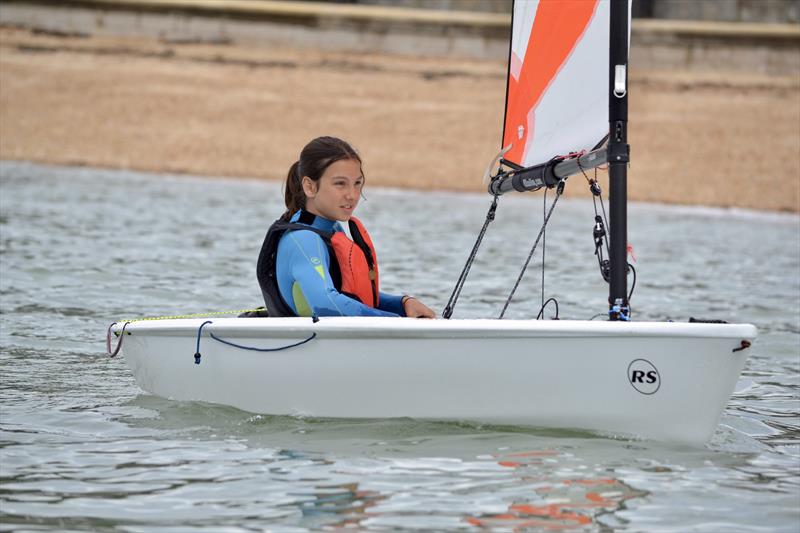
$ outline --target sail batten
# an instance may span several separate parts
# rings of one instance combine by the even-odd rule
[[[528,167],[546,162],[556,156],[591,150],[608,132],[608,78],[609,0],[514,0],[506,104],[502,147],[507,149],[505,160],[523,167]]]

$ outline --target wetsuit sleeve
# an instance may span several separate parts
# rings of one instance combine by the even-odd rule
[[[281,250],[286,254],[279,254],[278,262],[285,258],[288,262],[288,271],[293,281],[291,295],[282,294],[285,300],[293,302],[299,316],[309,316],[313,313],[319,316],[398,316],[397,313],[372,308],[337,291],[333,284],[329,269],[330,256],[323,240],[318,234],[310,231],[298,230],[286,234],[282,240],[289,240]]]
[[[382,292],[380,292],[378,308],[384,311],[390,312],[398,315],[404,317],[406,316],[402,303],[403,295],[393,295]]]

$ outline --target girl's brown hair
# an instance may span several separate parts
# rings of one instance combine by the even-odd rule
[[[317,183],[329,165],[337,161],[351,159],[362,163],[361,158],[352,146],[345,141],[336,137],[325,136],[312,139],[301,151],[299,160],[290,167],[285,184],[285,199],[286,211],[280,218],[287,222],[295,212],[305,208],[306,198],[302,185],[302,179],[305,175]]]

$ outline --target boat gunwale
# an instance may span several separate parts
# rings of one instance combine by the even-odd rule
[[[757,328],[751,324],[692,323],[684,322],[622,322],[574,320],[509,320],[487,319],[425,320],[385,317],[324,317],[315,322],[310,318],[293,317],[289,318],[240,318],[147,320],[128,324],[125,332],[132,335],[173,336],[196,335],[203,322],[211,322],[204,327],[204,331],[238,338],[251,337],[295,338],[299,335],[315,333],[322,338],[395,338],[517,338],[558,337],[580,338],[607,337],[650,337],[733,338],[753,341],[757,336]],[[111,330],[118,334],[122,329],[123,323],[118,323]]]

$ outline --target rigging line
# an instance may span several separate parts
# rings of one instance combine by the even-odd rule
[[[577,165],[582,174],[589,184],[591,185],[592,181],[588,176],[585,171],[581,164],[579,156],[576,160]],[[595,171],[595,180],[596,178],[596,169]]]
[[[599,264],[602,272],[602,267],[604,259],[603,254],[602,244],[598,244],[597,241],[598,235],[603,240],[607,234],[605,226],[603,228],[601,237],[599,231],[595,236],[595,254],[597,255]],[[601,193],[596,181],[590,188],[592,192],[593,207],[595,215],[595,227],[597,230],[598,222],[604,220],[599,215],[597,207],[597,196],[595,195],[595,191],[599,194]],[[606,247],[608,251],[608,244],[606,241]]]
[[[122,347],[122,345],[126,331],[127,326],[131,323],[126,321],[123,326],[120,332],[118,333],[119,339],[118,343],[115,349],[112,352],[111,345],[111,340],[112,330],[113,326],[117,324],[117,322],[112,323],[108,328],[107,333],[106,345],[107,347],[107,355],[111,358],[115,357],[119,352]]]
[[[606,215],[604,203],[602,197],[602,189],[599,184],[597,178],[597,167],[594,168],[594,180],[589,179],[579,162],[579,167],[589,183],[593,194],[593,204],[596,217],[598,215],[594,192],[594,188],[596,187],[597,196],[599,197],[600,202],[603,213],[603,219],[606,231],[610,233],[610,227]],[[610,250],[608,240],[606,238],[606,245],[607,253],[610,258]]]
[[[556,298],[552,297],[547,300],[538,313],[536,318],[537,320],[544,317],[544,313],[546,304],[548,304],[552,301],[555,306],[555,310],[556,314],[554,319],[559,320],[559,307]]]
[[[542,277],[541,298],[541,302],[542,308],[544,308],[545,286],[545,264],[546,242],[546,227],[542,237]],[[543,221],[546,214],[546,205],[547,189],[545,189],[543,197]]]
[[[632,283],[631,288],[628,295],[629,306],[630,308],[630,301],[636,285],[637,275],[636,270],[632,264],[631,263],[627,263],[627,265],[631,270],[633,274],[633,279]]]
[[[521,281],[546,227],[558,201],[563,192],[566,178],[561,179],[556,187],[556,196],[546,216],[542,226],[527,258],[513,288],[512,289],[498,318],[502,319]]]
[[[601,207],[603,214],[603,218],[607,233],[607,235],[610,234],[610,228],[607,219],[605,204],[602,198],[602,193],[600,189],[599,198]],[[630,302],[636,283],[636,271],[632,264],[628,262],[626,262],[628,268],[633,271],[633,281],[628,297],[628,301]],[[610,248],[609,239],[606,237],[605,242],[608,256],[610,257]],[[597,210],[594,194],[593,199],[595,214],[597,217]],[[631,316],[632,310],[629,302],[629,317]],[[595,175],[595,181],[596,183],[597,172],[597,168],[594,169]]]
[[[603,255],[602,244],[598,245],[596,243],[596,248],[595,252],[598,256],[598,259],[602,265]],[[609,246],[607,240],[607,229],[604,225],[602,235],[602,239],[606,241],[606,247],[608,255],[610,256]],[[593,196],[594,209],[595,213],[595,217],[596,225],[598,220],[602,220],[598,213],[596,204],[596,200]]]
[[[610,227],[608,223],[604,202],[602,198],[602,189],[599,185],[597,178],[597,166],[594,169],[594,183],[597,188],[597,196],[599,197],[600,203],[603,213],[603,219],[607,235],[610,235]],[[592,197],[595,214],[595,216],[598,216],[596,201],[594,193]],[[605,239],[606,249],[608,255],[610,258],[610,246],[608,240],[609,239]],[[590,184],[593,182],[589,179]]]
[[[636,281],[637,275],[634,266],[627,262],[628,267],[632,270],[633,274],[633,280],[631,288],[628,295],[628,301],[630,302],[633,293],[636,285]],[[601,313],[597,313],[588,320],[594,320],[600,317],[608,317],[608,312],[603,312]],[[628,319],[632,318],[632,308],[629,302],[628,307]]]
[[[494,220],[499,196],[495,194],[491,205],[487,213],[485,221],[464,267],[458,279],[446,306],[442,313],[443,319],[450,319],[454,310],[456,304],[464,285],[472,264],[476,256],[489,224]]]
[[[221,343],[244,350],[263,352],[275,352],[284,350],[299,346],[309,342],[318,336],[316,332],[312,332],[311,336],[305,339],[292,344],[275,348],[260,348],[238,344],[224,339],[215,335],[212,331],[208,331],[209,337]],[[200,350],[200,345],[203,328],[208,325],[213,324],[213,321],[207,320],[202,323],[198,329],[196,340],[196,351],[194,355],[194,363],[200,365],[202,357]]]
[[[311,336],[305,339],[292,344],[276,348],[261,348],[237,344],[219,337],[209,331],[209,336],[213,339],[221,343],[237,348],[245,350],[261,352],[276,352],[299,346],[303,344],[307,343],[316,338],[317,334],[316,332],[312,332]]]
[[[600,204],[602,209],[604,222],[606,227],[607,234],[610,235],[610,227],[608,223],[604,202],[602,198],[602,194],[601,192],[600,200]],[[608,256],[610,257],[610,248],[609,239],[606,239],[605,241]]]

